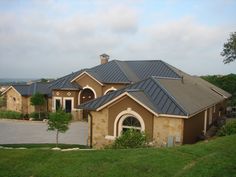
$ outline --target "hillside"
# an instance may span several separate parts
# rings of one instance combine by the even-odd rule
[[[61,176],[70,177],[77,176],[86,177],[90,176],[103,177],[117,176],[144,177],[154,177],[156,176],[165,177],[177,176],[175,177],[194,176],[208,176],[231,177],[236,176],[236,135],[230,136],[218,138],[209,142],[204,142],[193,145],[186,145],[181,147],[158,149],[153,148],[149,149],[121,150],[80,151],[68,152],[57,152],[49,150],[36,149],[18,150],[16,149],[12,150],[0,149],[0,176],[5,177],[16,177],[37,176],[42,177],[46,176],[55,177]]]

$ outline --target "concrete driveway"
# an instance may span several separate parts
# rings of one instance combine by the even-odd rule
[[[47,123],[43,122],[33,121],[8,120],[1,120],[0,118],[0,144],[14,144],[33,143],[31,144],[38,143],[55,143],[56,136],[56,132],[54,131],[47,131]],[[71,123],[67,132],[62,134],[61,132],[59,135],[59,143],[68,144],[74,144],[87,145],[88,133],[88,123],[86,122],[81,122],[77,121]]]

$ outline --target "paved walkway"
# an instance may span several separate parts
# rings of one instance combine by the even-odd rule
[[[43,122],[33,121],[8,120],[1,120],[0,118],[0,144],[14,144],[33,143],[31,144],[38,143],[55,143],[56,136],[56,132],[54,131],[47,131],[47,123]],[[59,143],[70,144],[78,144],[85,145],[87,144],[88,134],[88,123],[86,122],[81,122],[77,121],[71,123],[67,132],[62,134],[59,134]]]

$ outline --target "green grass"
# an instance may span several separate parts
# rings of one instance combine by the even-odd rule
[[[186,145],[181,147],[158,149],[154,148],[144,149],[108,150],[78,151],[63,152],[59,151],[46,150],[36,149],[36,148],[24,150],[12,149],[14,150],[0,149],[0,176],[5,177],[60,177],[86,177],[90,176],[95,177],[123,177],[127,176],[134,177],[173,177],[185,177],[189,176],[196,177],[204,176],[215,177],[232,177],[236,176],[236,135],[231,136],[221,137],[208,142],[204,142],[193,145]]]

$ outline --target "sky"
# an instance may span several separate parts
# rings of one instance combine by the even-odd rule
[[[223,48],[223,44],[227,41],[230,33],[236,31],[236,0],[188,0],[184,1],[180,0],[109,0],[0,0],[0,78],[57,78],[84,68],[89,68],[100,64],[99,55],[105,53],[109,55],[111,60],[115,59],[120,60],[162,60],[192,75],[204,75],[236,73],[236,61],[229,64],[223,64],[223,58],[220,54]]]

